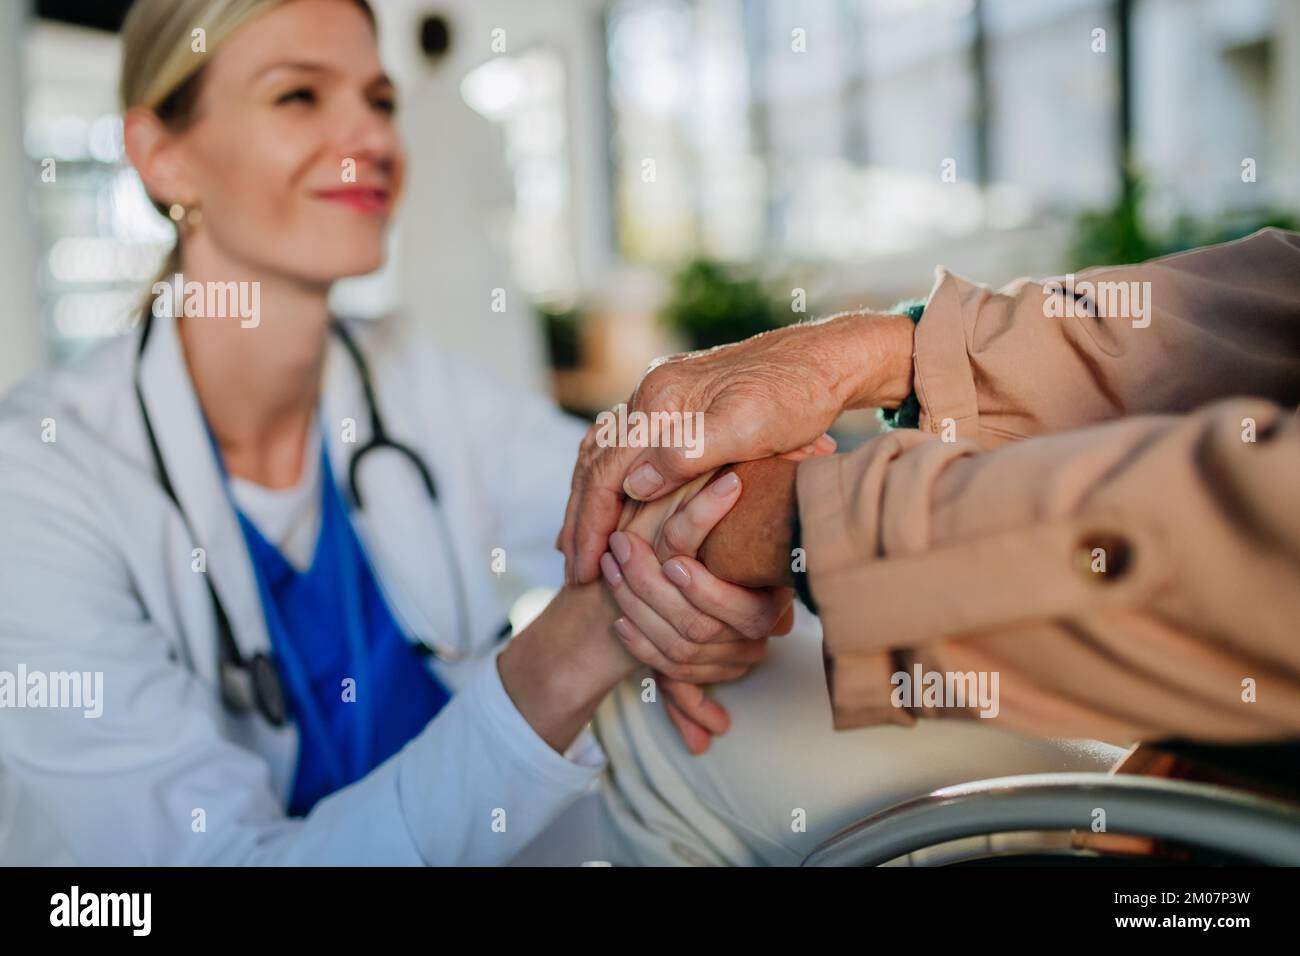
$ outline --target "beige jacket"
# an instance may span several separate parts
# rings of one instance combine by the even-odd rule
[[[836,727],[913,722],[917,716],[977,717],[977,707],[895,706],[893,674],[997,673],[997,714],[989,723],[1031,733],[1123,740],[1187,737],[1217,742],[1300,738],[1300,329],[1300,235],[1269,229],[1242,240],[1129,267],[1088,271],[1076,281],[1148,283],[1150,310],[1123,309],[1115,286],[1098,288],[1075,313],[1064,308],[1068,295],[1028,279],[994,292],[941,270],[916,334],[914,365],[921,429],[889,433],[850,453],[800,464],[797,489],[810,586],[824,625],[827,674]]]

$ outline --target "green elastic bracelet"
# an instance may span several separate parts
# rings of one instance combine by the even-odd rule
[[[902,428],[919,428],[920,406],[914,389],[896,409],[878,409],[877,414],[883,427],[887,430]],[[914,324],[919,323],[924,312],[926,304],[920,301],[899,303],[891,312],[898,314],[907,314]]]
[[[812,596],[808,572],[806,568],[802,571],[795,572],[795,591],[797,595],[804,604],[814,615],[818,615],[818,608]],[[797,506],[792,523],[792,556],[795,549],[802,549],[802,528]]]

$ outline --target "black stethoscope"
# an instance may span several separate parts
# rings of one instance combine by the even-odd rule
[[[396,452],[415,468],[434,507],[452,575],[455,593],[457,630],[460,652],[436,647],[433,641],[413,640],[420,652],[445,661],[463,660],[468,656],[467,594],[432,472],[414,449],[390,437],[378,410],[368,366],[355,341],[340,322],[331,320],[331,331],[345,347],[358,373],[369,412],[371,438],[351,455],[348,468],[348,488],[351,502],[358,510],[364,507],[358,480],[359,465],[369,453],[385,449]],[[217,622],[219,653],[219,676],[223,705],[233,712],[244,713],[256,710],[274,727],[283,727],[288,721],[287,701],[280,672],[270,654],[259,650],[250,659],[243,656],[235,640],[229,617],[208,576],[204,574]],[[140,376],[141,361],[152,329],[152,312],[146,309],[136,359],[134,382],[137,401],[160,484],[174,505],[194,540],[198,538],[181,504],[168,474],[144,399]],[[499,636],[509,634],[508,624]],[[406,627],[407,638],[416,638]],[[323,475],[321,480],[332,480],[330,475]]]

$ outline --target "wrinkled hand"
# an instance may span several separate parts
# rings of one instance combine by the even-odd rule
[[[568,580],[583,583],[593,580],[627,497],[650,502],[679,488],[686,482],[726,464],[774,456],[811,445],[845,409],[898,403],[910,390],[912,321],[900,316],[846,315],[824,322],[789,327],[708,351],[672,356],[652,366],[631,396],[629,411],[703,413],[702,447],[602,447],[598,442],[601,429],[593,425],[582,442],[572,482],[572,492],[557,546],[565,555]]]

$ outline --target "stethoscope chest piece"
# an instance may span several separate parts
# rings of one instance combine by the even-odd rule
[[[288,721],[286,695],[277,669],[268,654],[259,651],[251,660],[251,669],[254,695],[258,709],[272,725],[278,728],[284,726]]]
[[[236,648],[230,647],[223,655],[220,674],[222,699],[226,707],[236,713],[257,712],[276,728],[284,727],[288,722],[287,698],[279,671],[268,653],[259,651],[250,658],[242,658]]]

